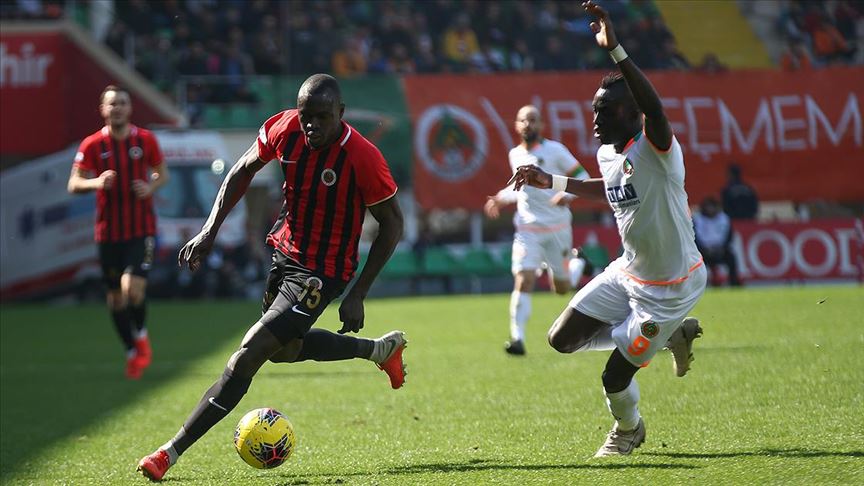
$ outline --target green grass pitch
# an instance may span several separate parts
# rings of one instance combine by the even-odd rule
[[[185,454],[166,477],[171,485],[238,484],[290,485],[313,484],[864,484],[864,290],[859,287],[784,288],[709,291],[693,313],[702,319],[705,336],[696,341],[694,369],[682,380],[673,375],[669,352],[659,353],[648,368],[638,372],[648,441],[629,458],[591,459],[611,424],[601,391],[600,376],[607,353],[558,354],[545,344],[545,331],[569,299],[549,294],[535,294],[525,358],[508,357],[501,348],[507,335],[508,295],[369,300],[364,336],[376,336],[396,327],[407,331],[410,344],[405,354],[410,373],[405,388],[391,391],[385,375],[367,361],[265,365],[237,409]],[[2,381],[0,479],[1,484],[147,484],[134,470],[136,461],[172,436],[205,389],[214,381],[258,310],[255,302],[152,303],[149,315],[155,362],[138,383],[124,380],[120,350],[104,307],[3,306],[0,310],[0,377]],[[234,426],[245,411],[268,405],[290,416],[298,436],[298,449],[286,464],[269,472],[252,469],[241,461],[230,443]],[[335,303],[318,322],[323,328],[338,329]]]

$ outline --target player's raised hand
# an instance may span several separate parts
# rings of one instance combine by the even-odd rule
[[[552,188],[552,176],[544,171],[536,165],[525,165],[519,167],[508,182],[508,185],[514,183],[514,190],[519,190],[525,185],[541,188]]]
[[[363,298],[358,294],[349,291],[339,307],[339,312],[340,320],[343,324],[342,328],[336,332],[340,334],[344,334],[348,332],[357,332],[364,327],[364,322],[365,314],[363,302]]]
[[[182,267],[186,264],[191,271],[197,270],[203,260],[212,250],[215,238],[208,232],[202,231],[183,246],[178,255],[178,266]]]
[[[99,176],[101,187],[101,189],[106,190],[110,190],[113,186],[116,180],[117,173],[113,170],[104,170]]]
[[[618,46],[618,42],[611,21],[607,11],[592,1],[591,0],[581,3],[586,12],[598,19],[590,23],[590,27],[595,36],[596,42],[600,47],[608,50],[612,50]]]

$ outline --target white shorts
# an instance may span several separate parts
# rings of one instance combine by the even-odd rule
[[[540,232],[516,231],[514,237],[511,270],[514,275],[522,271],[539,269],[544,262],[552,276],[560,280],[569,279],[565,264],[571,255],[572,243],[572,228],[567,224],[563,229],[546,232]]]
[[[687,279],[676,285],[642,285],[626,275],[621,269],[625,262],[622,256],[613,262],[600,274],[583,287],[572,299],[569,306],[586,315],[610,324],[612,328],[612,338],[619,351],[635,366],[646,366],[655,354],[664,347],[668,340],[695,306],[706,287],[707,273],[703,265],[692,271]]]

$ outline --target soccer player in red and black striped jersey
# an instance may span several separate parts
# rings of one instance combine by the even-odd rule
[[[145,295],[148,271],[152,265],[156,230],[156,220],[151,195],[168,180],[168,173],[157,140],[151,132],[130,123],[132,108],[129,92],[120,87],[109,85],[101,94],[99,111],[106,125],[83,140],[75,157],[68,185],[69,193],[83,193],[96,190],[97,196],[95,239],[99,246],[99,255],[104,281],[107,287],[107,302],[116,328],[126,348],[126,377],[137,380],[151,361],[151,348],[145,325],[146,310]]]
[[[210,215],[201,232],[186,244],[179,254],[179,263],[195,270],[210,251],[221,223],[249,186],[254,174],[272,160],[277,160],[285,179],[283,209],[266,242],[275,249],[263,301],[262,315],[247,332],[238,350],[230,357],[222,375],[204,395],[174,438],[140,461],[137,469],[152,480],[159,480],[180,455],[236,406],[249,387],[253,376],[265,362],[331,361],[361,358],[372,361],[388,374],[392,388],[401,388],[406,374],[401,355],[406,343],[403,332],[396,330],[374,340],[357,338],[343,333],[360,331],[364,324],[364,299],[372,283],[401,238],[404,221],[395,195],[397,188],[384,158],[376,147],[342,119],[344,107],[338,82],[330,75],[316,74],[305,80],[298,93],[297,110],[287,110],[268,119],[260,129],[258,139],[231,169],[219,192]],[[343,292],[358,267],[358,244],[366,210],[379,222],[379,231],[372,244],[366,265],[340,304],[339,315],[343,325],[337,333],[311,327],[328,304]]]

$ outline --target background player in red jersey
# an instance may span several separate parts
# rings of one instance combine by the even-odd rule
[[[110,84],[101,93],[99,111],[106,125],[83,140],[75,157],[68,185],[69,193],[97,192],[97,208],[95,233],[104,280],[107,287],[107,302],[116,328],[127,350],[126,377],[137,380],[151,361],[151,348],[145,324],[146,312],[145,296],[148,272],[152,264],[156,230],[156,219],[151,195],[167,182],[168,174],[157,140],[150,131],[131,125],[130,120],[132,109],[130,95],[125,89]]]
[[[266,242],[275,249],[264,298],[262,315],[247,332],[238,350],[230,357],[222,375],[204,395],[174,438],[140,461],[137,469],[152,480],[160,480],[181,454],[240,403],[258,369],[266,362],[329,361],[362,358],[372,361],[388,374],[393,389],[403,386],[405,372],[401,355],[406,342],[402,331],[394,331],[372,341],[341,334],[360,331],[364,323],[364,299],[372,283],[401,238],[404,220],[395,195],[397,187],[379,150],[343,120],[344,107],[338,82],[330,75],[316,74],[305,80],[298,93],[297,110],[287,110],[268,119],[260,129],[258,139],[231,169],[219,192],[210,215],[201,231],[180,250],[179,263],[195,271],[211,249],[221,224],[248,187],[255,173],[276,158],[285,177],[283,209]],[[310,328],[330,302],[341,294],[353,276],[358,263],[358,244],[366,209],[379,222],[379,231],[371,246],[368,261],[340,305],[339,316],[343,324],[338,333]]]

